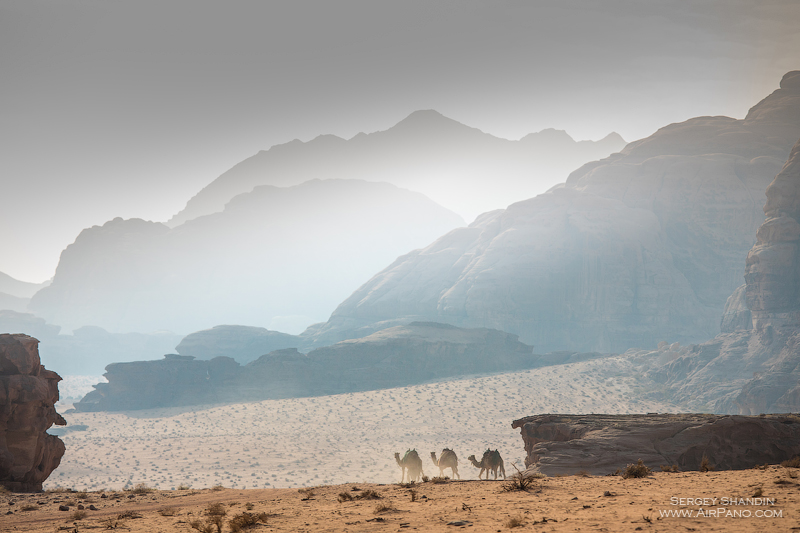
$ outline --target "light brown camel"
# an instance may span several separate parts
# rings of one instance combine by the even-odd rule
[[[440,477],[444,477],[443,469],[450,468],[454,477],[460,478],[458,471],[458,460],[455,452],[447,448],[442,450],[439,460],[437,460],[435,452],[431,452],[431,457],[434,464],[440,469]]]
[[[419,481],[424,474],[422,467],[422,461],[415,449],[409,450],[408,449],[401,460],[399,453],[395,453],[395,458],[402,471],[401,480],[402,484],[406,478],[406,470],[408,482],[415,481]]]
[[[498,474],[498,469],[502,474],[504,480],[506,477],[503,461],[498,450],[493,450],[487,449],[484,453],[480,463],[476,461],[476,459],[474,455],[469,456],[468,459],[476,468],[480,468],[479,479],[481,479],[481,476],[485,470],[487,475],[486,479],[488,479],[490,469],[494,473],[494,478],[496,481]]]

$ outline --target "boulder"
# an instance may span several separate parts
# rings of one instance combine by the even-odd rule
[[[0,425],[0,484],[13,491],[28,492],[41,491],[43,482],[59,464],[65,450],[63,442],[58,437],[45,433],[53,424],[66,425],[65,420],[55,411],[55,403],[59,400],[58,383],[61,379],[56,373],[46,370],[40,363],[37,339],[23,334],[0,334]]]
[[[572,415],[543,414],[514,420],[511,427],[520,429],[526,452],[526,466],[535,468],[547,475],[571,475],[583,471],[598,475],[613,473],[641,459],[648,468],[659,470],[661,465],[669,466],[676,465],[681,470],[699,470],[704,456],[716,470],[745,469],[767,463],[776,464],[800,454],[800,415],[731,416],[703,414]]]

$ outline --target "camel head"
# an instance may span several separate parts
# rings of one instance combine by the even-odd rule
[[[430,452],[431,457],[434,464],[437,465],[438,465],[438,461],[436,457],[436,453],[434,452]]]

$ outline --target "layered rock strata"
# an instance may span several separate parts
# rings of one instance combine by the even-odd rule
[[[699,470],[704,457],[718,470],[751,468],[759,464],[776,464],[800,454],[800,417],[796,415],[730,416],[702,414],[594,415],[569,415],[543,414],[515,420],[511,427],[520,429],[526,452],[526,466],[536,468],[546,475],[569,475],[584,471],[597,475],[609,474],[641,460],[652,469],[659,470],[661,465],[669,466],[676,465],[681,470]]]
[[[58,383],[61,379],[56,373],[45,369],[40,362],[37,339],[23,334],[0,334],[0,484],[13,491],[28,492],[40,491],[44,480],[57,468],[66,449],[63,443],[58,437],[45,433],[53,424],[66,425],[65,421],[56,411],[54,405],[59,400]]]

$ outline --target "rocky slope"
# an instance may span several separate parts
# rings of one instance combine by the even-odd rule
[[[641,459],[651,469],[675,465],[681,470],[699,470],[704,456],[717,470],[746,469],[763,464],[776,464],[790,459],[800,454],[800,418],[796,415],[775,415],[755,417],[693,414],[603,415],[556,415],[544,414],[514,420],[511,427],[520,429],[527,455],[526,466],[535,468],[547,475],[573,475],[583,471],[598,475],[610,474]]]
[[[326,319],[336,305],[383,265],[463,223],[461,218],[420,194],[386,184],[352,180],[315,180],[289,188],[262,186],[231,200],[222,212],[202,217],[172,229],[160,223],[118,219],[84,230],[63,253],[52,284],[32,297],[29,308],[48,321],[72,329],[87,325],[99,326],[113,333],[167,331],[187,333],[220,324],[266,325],[272,329],[301,331],[307,324]]]
[[[535,195],[564,180],[570,171],[587,161],[606,156],[623,148],[626,142],[614,133],[597,142],[585,141],[576,142],[564,132],[552,129],[530,134],[518,141],[501,139],[459,123],[432,110],[415,112],[388,130],[367,134],[361,133],[348,141],[332,135],[324,135],[305,143],[297,140],[260,152],[221,175],[188,202],[186,208],[170,220],[169,225],[175,226],[200,216],[220,211],[230,199],[259,185],[292,186],[314,178],[340,178],[387,182],[422,193],[468,220],[487,210],[504,207],[513,202]]]
[[[303,354],[293,348],[273,351],[243,366],[230,357],[216,357],[210,360],[200,360],[184,355],[168,355],[162,360],[112,364],[107,367],[107,383],[99,384],[75,406],[79,411],[124,410],[180,405],[315,396],[404,386],[459,375],[517,370],[589,359],[600,355],[563,353],[544,356],[534,355],[532,347],[519,342],[516,336],[490,329],[463,329],[444,324],[428,323],[413,323],[408,325],[389,328],[361,339],[346,341]]]
[[[795,71],[784,76],[780,88],[751,109],[744,121],[723,117],[702,117],[667,126],[606,159],[590,163],[572,173],[564,186],[501,210],[484,214],[468,227],[455,230],[426,247],[403,256],[368,281],[336,309],[327,324],[313,326],[306,334],[321,344],[369,333],[387,325],[416,320],[434,320],[466,327],[491,327],[517,334],[523,342],[533,343],[544,351],[564,349],[583,351],[623,351],[632,346],[654,347],[659,340],[695,342],[714,337],[728,296],[741,284],[742,259],[753,244],[756,230],[763,223],[761,196],[800,136],[800,77]]]
[[[65,425],[65,421],[56,411],[54,405],[59,400],[58,383],[61,378],[54,372],[45,369],[40,363],[37,339],[26,335],[16,335],[0,334],[0,403],[3,407],[0,413],[0,485],[14,491],[27,492],[41,491],[43,482],[59,464],[65,450],[63,442],[57,437],[47,434],[46,430],[54,424]]]

